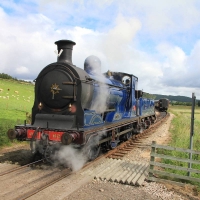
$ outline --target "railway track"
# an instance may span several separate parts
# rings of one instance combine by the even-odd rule
[[[149,127],[149,128],[145,130],[141,133],[122,143],[117,147],[114,149],[110,151],[105,155],[107,158],[120,159],[121,159],[131,151],[134,149],[132,148],[138,148],[147,146],[150,144],[143,144],[143,139],[148,138],[153,131],[154,130],[158,128],[164,121],[166,121],[169,116],[169,114],[161,113],[157,120],[157,122]]]
[[[68,169],[61,169],[50,167],[45,170],[45,169],[42,170],[37,167],[30,167],[38,163],[43,161],[44,160],[41,160],[34,162],[26,165],[2,172],[0,175],[0,183],[4,183],[0,185],[1,188],[0,199],[5,199],[6,200],[11,199],[13,200],[26,199],[33,196],[41,191],[65,178],[71,174],[73,174],[72,173],[71,169],[67,168]],[[8,163],[3,163],[1,167],[4,165],[4,168],[10,167]]]
[[[36,164],[40,163],[44,161],[44,159],[42,159],[37,161],[36,161],[22,166],[14,168],[10,170],[8,170],[4,172],[0,173],[0,176],[3,176],[9,174],[13,172],[19,171],[27,167],[30,167],[34,165],[35,164]]]
[[[2,191],[0,194],[0,199],[3,200],[10,200],[8,199],[17,200],[33,198],[34,200],[35,196],[36,195],[40,192],[45,190],[46,188],[50,187],[55,184],[69,176],[73,174],[72,170],[68,168],[57,168],[52,166],[46,165],[43,166],[45,167],[41,167],[37,164],[39,164],[45,160],[43,159],[18,167],[12,167],[16,165],[5,163],[0,163],[3,165],[7,165],[3,169],[2,165],[0,171],[1,170],[7,168],[12,168],[9,170],[7,170],[0,173],[0,186]],[[83,167],[83,171],[91,167],[94,163],[99,161],[100,157],[95,160],[96,161],[86,163]],[[2,188],[1,182],[2,183],[4,183]],[[7,187],[8,185],[12,187]]]
[[[40,185],[36,188],[35,188],[30,191],[29,191],[22,195],[16,198],[16,200],[23,199],[23,200],[25,199],[29,199],[27,198],[31,197],[47,188],[56,183],[67,177],[72,174],[72,171],[68,168],[69,169],[64,169],[60,174],[59,176],[51,180]]]
[[[73,173],[69,168],[62,170],[57,168],[53,168],[49,170],[40,170],[31,168],[29,167],[33,165],[44,160],[39,160],[39,161],[32,163],[0,173],[0,183],[6,183],[2,186],[6,188],[1,187],[2,191],[0,195],[0,199],[26,199],[31,197],[33,198],[40,192],[69,176]],[[88,163],[83,167],[83,171],[87,171],[92,165],[101,166],[98,164],[102,157],[103,158],[106,159],[105,163],[111,162],[109,166],[111,167],[112,163],[111,161],[116,159],[120,160],[132,150],[139,147],[146,146],[146,144],[143,144],[143,139],[148,137],[155,129],[167,119],[168,115],[167,114],[164,118],[162,114],[158,119],[156,123],[154,124],[148,129],[139,134],[135,137],[121,144],[116,148],[103,155],[100,156],[92,162]],[[23,184],[21,184],[18,177],[23,180]],[[97,171],[103,171],[100,167]],[[118,179],[122,182],[124,180]],[[131,164],[123,163],[129,165]]]

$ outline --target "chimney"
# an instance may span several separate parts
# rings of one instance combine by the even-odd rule
[[[77,44],[76,43],[70,40],[58,40],[60,41],[56,41],[55,43],[57,46],[58,54],[59,54],[61,50],[63,52],[60,55],[59,57],[58,55],[57,62],[66,62],[70,64],[74,64],[72,62],[72,54],[73,46]]]

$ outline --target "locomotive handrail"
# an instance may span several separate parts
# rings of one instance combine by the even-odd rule
[[[81,80],[83,82],[84,81],[84,82],[88,82],[88,81],[95,82],[99,84],[102,84],[105,85],[105,83],[104,82],[101,82],[94,79],[92,78],[88,78],[88,77],[86,79],[87,79],[86,81],[85,80]],[[120,88],[120,89],[125,89],[125,87],[118,86],[113,84],[106,83],[106,86],[113,87],[113,86],[117,88]],[[87,81],[87,80],[89,80]]]
[[[62,84],[67,85],[77,85],[77,83],[75,82],[62,82]]]
[[[81,82],[88,83],[93,83],[94,82],[93,78],[92,80],[86,79],[88,80],[82,80],[80,79]]]
[[[77,97],[75,96],[62,96],[62,98],[67,99],[73,99]]]

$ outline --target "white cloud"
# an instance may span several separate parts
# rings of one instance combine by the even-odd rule
[[[108,70],[125,72],[133,74],[139,77],[139,88],[151,93],[190,95],[193,91],[199,93],[197,89],[200,85],[198,74],[200,74],[199,59],[200,43],[196,38],[200,37],[199,32],[191,32],[199,28],[200,20],[199,3],[196,1],[179,1],[165,0],[161,1],[127,0],[126,3],[118,0],[88,1],[81,0],[67,1],[61,0],[56,2],[41,0],[37,6],[31,8],[31,12],[26,10],[28,2],[23,1],[22,6],[18,3],[12,2],[11,7],[15,12],[8,14],[0,7],[0,19],[1,23],[0,42],[0,50],[1,60],[0,71],[21,79],[34,79],[42,69],[51,62],[55,62],[57,58],[54,52],[56,48],[54,42],[61,39],[69,39],[76,42],[73,53],[72,59],[74,64],[79,67],[83,68],[85,58],[91,55],[96,55],[101,59],[102,65],[102,73]],[[194,44],[188,44],[193,48],[186,51],[179,42],[185,38],[185,44],[189,43],[188,39],[192,40]],[[9,8],[9,4],[4,1],[3,5]],[[17,66],[24,66],[21,70]]]
[[[158,45],[157,49],[159,52],[163,60],[162,61],[162,67],[163,75],[161,78],[161,82],[166,86],[182,87],[199,88],[200,86],[199,76],[200,72],[200,67],[198,63],[200,62],[200,57],[199,59],[198,53],[200,49],[200,41],[197,41],[190,55],[186,55],[184,51],[179,47],[172,45],[166,44],[162,44]]]
[[[113,63],[122,62],[126,59],[128,45],[129,46],[134,43],[133,42],[134,38],[136,34],[140,29],[141,28],[141,24],[139,20],[134,18],[127,19],[120,15],[116,20],[116,24],[114,28],[110,30],[105,34],[105,38],[103,40],[103,45],[104,51],[112,67]]]
[[[159,37],[163,37],[165,38],[176,33],[186,33],[191,31],[194,27],[199,26],[200,20],[199,4],[198,0],[184,0],[186,1],[178,0],[161,0],[163,1],[153,0],[149,1],[143,0],[126,0],[126,2],[119,0],[101,0],[103,1],[95,0],[72,0],[74,1],[66,0],[60,0],[56,1],[50,0],[42,0],[38,2],[41,7],[40,11],[47,14],[48,17],[57,18],[59,19],[59,21],[71,20],[70,16],[73,16],[73,22],[78,23],[88,20],[86,25],[89,25],[91,20],[95,20],[97,25],[102,25],[101,22],[107,25],[113,25],[114,19],[120,14],[127,17],[134,18],[132,17],[139,18],[143,26],[142,29],[145,34],[155,40]],[[53,15],[51,14],[53,9],[55,11]]]
[[[26,67],[22,66],[15,69],[16,74],[26,74],[30,73],[29,69]]]

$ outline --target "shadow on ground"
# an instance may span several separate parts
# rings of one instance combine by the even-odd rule
[[[30,163],[31,159],[32,159],[32,155],[30,150],[26,149],[19,149],[21,150],[17,150],[10,152],[5,152],[0,154],[0,161],[1,163],[6,162],[14,164],[24,165]]]

